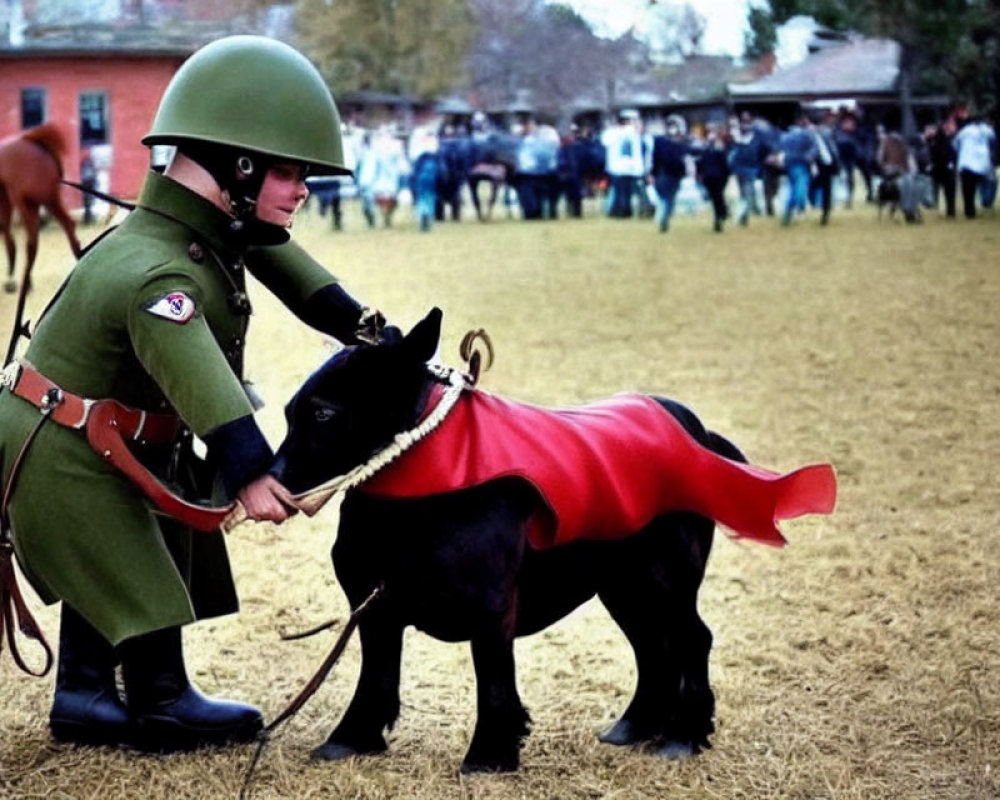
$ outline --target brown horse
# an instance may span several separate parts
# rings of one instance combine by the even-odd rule
[[[75,256],[80,256],[81,248],[75,230],[75,223],[63,205],[60,194],[60,183],[62,176],[62,162],[66,149],[64,137],[54,123],[45,123],[0,141],[0,219],[8,260],[8,278],[4,285],[5,291],[12,292],[17,288],[14,276],[16,250],[12,228],[13,211],[16,211],[27,234],[27,258],[24,273],[24,283],[30,286],[30,273],[37,253],[40,218],[39,210],[43,205],[63,228]]]

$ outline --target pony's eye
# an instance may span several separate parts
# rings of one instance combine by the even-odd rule
[[[323,423],[332,419],[335,414],[334,410],[328,407],[316,407],[314,410],[314,419],[318,422]]]

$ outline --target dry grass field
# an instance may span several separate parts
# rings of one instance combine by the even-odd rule
[[[785,230],[766,218],[714,235],[707,217],[679,219],[664,237],[648,222],[607,220],[591,208],[585,220],[445,224],[421,235],[403,212],[392,230],[366,231],[350,205],[345,233],[329,231],[329,220],[307,211],[295,235],[357,294],[406,328],[436,304],[446,312],[441,359],[455,364],[459,338],[470,327],[484,327],[493,337],[498,357],[482,386],[522,400],[551,405],[574,405],[622,390],[651,391],[680,399],[762,465],[782,470],[821,460],[834,462],[841,482],[837,512],[783,524],[791,544],[781,551],[718,537],[699,605],[716,638],[710,666],[718,707],[713,749],[679,763],[599,744],[595,733],[613,721],[630,698],[634,676],[630,649],[601,606],[593,602],[542,634],[518,642],[519,688],[535,722],[517,774],[462,777],[457,771],[473,728],[474,686],[469,650],[409,631],[404,654],[403,710],[384,756],[335,764],[312,762],[308,752],[325,738],[351,697],[359,656],[356,639],[317,696],[271,740],[250,787],[252,798],[532,800],[656,798],[742,800],[985,800],[1000,797],[1000,477],[996,464],[1000,439],[1000,218],[948,221],[931,212],[921,227],[878,221],[871,206],[836,212],[827,229],[808,216]],[[333,504],[312,519],[297,517],[284,526],[240,526],[229,539],[243,607],[239,616],[195,625],[187,633],[189,667],[201,688],[256,703],[271,717],[280,712],[332,647],[334,632],[286,643],[278,635],[347,614],[328,560],[338,517]],[[0,798],[237,798],[254,749],[248,747],[167,757],[53,744],[45,727],[54,678],[32,679],[18,673],[6,653],[0,655]],[[269,402],[260,419],[273,443],[283,436],[282,403],[332,346],[298,324],[257,287],[247,370]],[[43,234],[33,314],[69,267],[70,254],[58,230]],[[32,602],[49,637],[56,640],[58,614]],[[15,300],[0,296],[0,330],[9,331]]]

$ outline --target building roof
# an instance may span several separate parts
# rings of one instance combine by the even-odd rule
[[[241,26],[195,24],[143,25],[96,24],[28,28],[23,41],[17,44],[0,43],[0,57],[7,58],[33,57],[60,58],[103,57],[119,55],[136,56],[173,56],[186,57],[202,46],[224,35],[251,32]]]
[[[878,95],[895,95],[898,90],[899,68],[901,49],[897,42],[886,39],[856,39],[840,45],[828,46],[813,53],[802,62],[750,83],[729,83],[728,90],[734,100],[783,101],[828,97],[852,97]]]
[[[601,111],[610,104],[617,109],[628,107],[641,109],[660,108],[676,108],[724,104],[727,99],[727,86],[731,81],[749,78],[758,72],[755,64],[741,64],[729,56],[699,55],[690,55],[680,63],[663,66],[651,74],[628,78],[616,91],[612,100],[598,90],[578,97],[571,105],[575,111]]]
[[[753,73],[753,65],[740,65],[729,56],[695,55],[688,57],[681,63],[660,74],[650,82],[650,90],[661,98],[661,103],[680,105],[692,105],[721,102],[726,100],[727,88],[729,82],[748,79]]]
[[[340,94],[337,99],[339,103],[370,106],[379,105],[390,107],[409,107],[420,104],[420,100],[412,95],[372,90],[355,90]]]

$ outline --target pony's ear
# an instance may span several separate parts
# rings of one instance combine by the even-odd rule
[[[434,307],[423,320],[417,323],[404,339],[403,344],[408,352],[421,361],[425,362],[431,359],[436,351],[438,346],[441,332],[442,312],[439,308]]]

